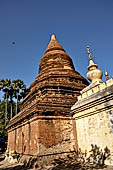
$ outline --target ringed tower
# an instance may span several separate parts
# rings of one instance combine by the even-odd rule
[[[7,127],[8,133],[8,150],[14,150],[18,153],[24,154],[39,155],[58,153],[63,152],[67,152],[76,148],[74,139],[71,140],[71,138],[73,135],[73,128],[70,116],[71,106],[77,101],[77,97],[80,93],[80,91],[88,85],[88,81],[77,72],[74,67],[72,60],[60,44],[56,39],[55,35],[52,35],[48,46],[40,62],[39,67],[39,73],[34,81],[30,86],[30,92],[23,100],[20,107],[20,112],[11,119]],[[70,145],[70,140],[72,141]],[[76,126],[75,131],[76,134]]]

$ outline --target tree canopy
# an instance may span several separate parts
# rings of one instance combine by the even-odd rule
[[[3,95],[0,101],[0,136],[5,137],[7,136],[7,131],[6,133],[5,127],[8,123],[11,118],[16,114],[18,113],[20,109],[19,108],[21,102],[21,98],[22,99],[29,93],[29,89],[26,86],[24,82],[20,79],[15,80],[7,79],[1,79],[0,82],[0,91],[4,92],[3,93]]]

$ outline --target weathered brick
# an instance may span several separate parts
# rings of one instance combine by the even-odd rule
[[[79,74],[74,68],[72,60],[70,57],[55,38],[52,38],[45,53],[42,58],[40,62],[39,69],[39,73],[38,75],[30,87],[30,92],[24,99],[21,104],[20,112],[12,118],[7,127],[8,133],[8,148],[12,150],[14,149],[18,153],[35,155],[38,154],[51,154],[61,152],[67,152],[76,148],[77,148],[77,138],[75,143],[74,141],[73,130],[74,126],[74,135],[76,136],[76,128],[73,124],[70,115],[70,111],[71,107],[76,101],[79,94],[82,89],[88,85],[88,81]]]

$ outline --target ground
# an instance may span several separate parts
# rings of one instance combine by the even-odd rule
[[[64,163],[50,167],[50,166],[43,168],[37,168],[37,170],[98,170],[96,169],[101,170],[113,170],[113,166],[96,167],[94,169],[93,165],[92,167],[88,166],[84,167],[83,165],[82,167],[80,163],[68,162],[70,163],[66,162],[68,163]],[[0,170],[33,170],[32,168],[28,168],[23,165],[23,164],[18,163],[14,164],[11,164],[4,160],[4,156],[2,155],[0,155]]]

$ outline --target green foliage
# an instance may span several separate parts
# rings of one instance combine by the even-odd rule
[[[0,104],[0,137],[4,137],[7,138],[7,131],[5,129],[5,115],[4,117],[5,113],[5,101],[3,100]],[[8,120],[7,119],[7,121],[8,121]]]
[[[5,129],[6,126],[11,118],[20,110],[19,108],[21,101],[20,103],[21,99],[22,99],[29,93],[29,89],[26,88],[26,86],[23,81],[19,79],[11,81],[10,79],[1,79],[0,82],[0,91],[3,91],[4,94],[2,102],[0,99],[0,136],[3,137],[7,137],[7,133]],[[15,98],[16,102],[14,100]]]
[[[0,124],[0,137],[3,137],[7,139],[8,135],[6,129],[5,130],[5,125],[4,124]]]

